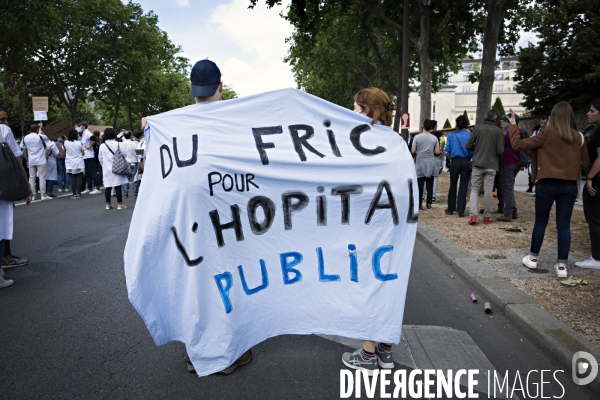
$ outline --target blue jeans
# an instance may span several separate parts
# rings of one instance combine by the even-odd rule
[[[53,180],[47,180],[46,183],[46,194],[50,194],[53,193],[53,188],[56,183],[57,185],[57,181]]]
[[[65,160],[63,159],[57,159],[57,173],[58,185],[59,189],[67,189],[69,188],[70,180],[69,174],[66,173]]]
[[[556,203],[556,218],[558,249],[558,254],[557,261],[560,263],[567,263],[571,242],[570,223],[573,209],[577,194],[577,186],[567,186],[550,184],[538,182],[536,186],[535,203],[535,222],[532,234],[530,253],[533,256],[538,257],[541,248],[549,218],[549,214],[555,201]]]
[[[122,185],[123,187],[124,195],[128,197],[129,189],[129,185],[131,184],[133,189],[132,190],[134,195],[138,195],[138,188],[134,181],[135,176],[137,172],[138,164],[139,163],[129,163],[130,173],[128,176],[129,183]]]

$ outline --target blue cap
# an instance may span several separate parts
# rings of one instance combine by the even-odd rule
[[[190,79],[192,87],[192,97],[209,97],[215,94],[221,80],[221,74],[219,69],[215,63],[207,59],[196,62],[191,71]]]

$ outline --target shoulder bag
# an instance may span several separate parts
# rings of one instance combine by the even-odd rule
[[[4,135],[0,132],[0,200],[11,201],[17,201],[22,200],[28,197],[30,189],[26,174],[23,168],[17,160],[12,151],[9,147],[5,140]]]

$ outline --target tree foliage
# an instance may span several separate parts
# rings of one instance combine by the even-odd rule
[[[231,99],[238,98],[238,94],[234,89],[232,86],[224,84],[223,87],[222,96],[222,100],[227,100]]]
[[[3,30],[0,40],[0,78],[10,95],[48,96],[51,104],[57,110],[65,110],[72,123],[78,122],[78,109],[83,104],[91,105],[94,99],[106,125],[123,126],[122,116],[132,128],[132,121],[148,113],[162,112],[191,103],[192,99],[187,88],[188,60],[177,56],[180,51],[158,27],[158,17],[151,12],[145,14],[140,5],[132,2],[124,4],[119,0],[58,0],[47,2],[25,0],[0,6],[3,13]],[[31,114],[31,99],[18,103],[26,112],[19,111],[19,115]],[[127,109],[126,113],[121,112],[123,107]]]
[[[552,1],[540,1],[532,7],[530,15],[532,29],[540,38],[539,42],[524,48],[518,54],[519,63],[515,79],[521,82],[517,85],[517,91],[524,94],[525,98],[523,105],[535,114],[549,114],[555,104],[562,101],[569,102],[575,110],[582,110],[589,106],[590,102],[600,97],[600,47],[598,43],[598,32],[600,32],[600,14],[590,11],[590,3],[579,0],[556,0]]]
[[[499,114],[501,116],[506,114],[501,100],[498,96],[492,106],[492,109],[497,111]]]
[[[286,17],[295,28],[290,44],[289,60],[299,87],[311,93],[341,105],[348,106],[352,105],[352,95],[361,88],[367,86],[379,86],[393,98],[398,98],[401,90],[401,64],[403,25],[403,2],[394,0],[292,0]],[[476,48],[475,37],[477,30],[475,7],[479,0],[461,0],[433,1],[430,7],[424,7],[421,1],[411,0],[411,18],[409,24],[409,36],[411,44],[411,78],[421,83],[418,88],[421,93],[421,119],[427,118],[431,111],[430,93],[439,89],[451,72],[457,72],[465,55]],[[268,6],[279,4],[280,0],[264,0]],[[260,0],[250,0],[250,6],[256,5]]]

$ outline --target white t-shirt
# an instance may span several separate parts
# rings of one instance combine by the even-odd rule
[[[27,149],[28,158],[28,162],[29,166],[37,166],[46,165],[46,148],[42,142],[43,140],[48,147],[49,142],[46,136],[37,134],[32,132],[27,135],[23,137],[21,144],[21,148]]]
[[[138,143],[131,140],[124,140],[121,144],[127,154],[125,157],[127,162],[130,163],[136,163],[138,162],[138,158],[135,152],[138,146]]]
[[[87,128],[82,134],[81,141],[85,148],[86,147],[91,145],[91,141],[90,139],[93,135]],[[85,150],[85,153],[83,157],[85,159],[94,158],[94,151],[93,146]]]
[[[65,164],[65,168],[68,170],[85,169],[84,160],[80,150],[83,150],[83,144],[79,141],[71,141],[67,140],[63,143],[66,153]]]

